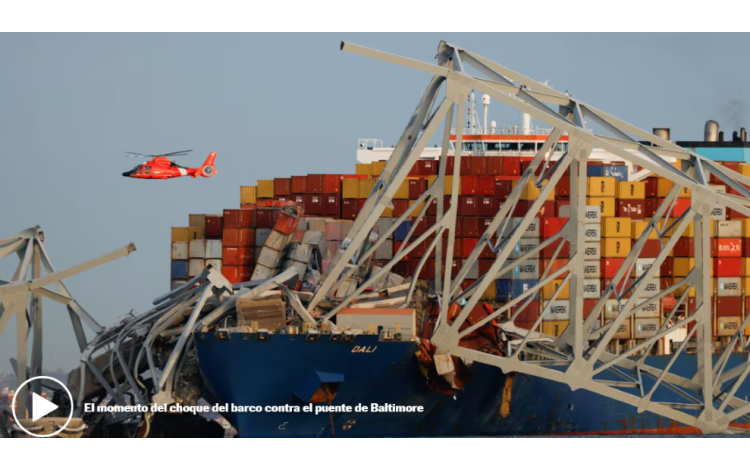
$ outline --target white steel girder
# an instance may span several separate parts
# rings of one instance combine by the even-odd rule
[[[334,258],[309,307],[310,311],[360,268],[401,222],[415,215],[414,226],[426,215],[426,207],[437,197],[437,223],[414,239],[414,227],[390,262],[322,317],[325,321],[362,296],[365,290],[384,276],[419,243],[435,236],[424,257],[436,252],[435,289],[441,299],[441,312],[432,341],[441,353],[500,367],[505,373],[519,372],[567,384],[574,390],[584,389],[708,432],[733,432],[738,421],[750,419],[750,403],[735,395],[750,373],[750,360],[726,370],[732,347],[748,352],[748,344],[742,334],[750,319],[746,318],[725,352],[715,363],[712,358],[710,240],[711,209],[724,205],[750,217],[750,179],[589,105],[462,48],[441,41],[435,65],[343,42],[341,50],[430,73],[433,77],[364,206]],[[446,211],[443,202],[448,146],[455,111],[460,121],[464,114],[464,103],[474,89],[550,125],[553,130],[456,275],[452,271],[458,201],[458,178],[453,178],[452,204]],[[640,176],[652,173],[674,181],[674,185],[588,317],[583,316],[583,249],[587,180],[586,165],[593,148],[600,148],[644,169]],[[552,273],[552,262],[541,275],[539,284],[468,328],[462,326],[490,283],[551,244],[558,243],[553,261],[566,242],[570,248],[569,261]],[[393,195],[441,124],[444,128],[442,152],[437,179],[417,201],[373,244],[370,233],[384,209],[391,207]],[[508,257],[565,171],[570,170],[570,219],[561,232],[515,260]],[[570,324],[559,338],[536,333],[545,312],[529,331],[513,325],[517,315],[545,285],[562,276],[564,281],[556,290],[553,301],[568,284]],[[679,290],[683,291],[672,310],[661,318],[660,330],[652,338],[627,350],[614,353],[607,349],[618,328],[645,306]],[[684,280],[653,295],[644,290],[678,239],[692,222],[694,233],[695,267]],[[645,363],[652,346],[667,334],[689,323],[689,338],[696,337],[696,354],[688,356],[697,362],[697,374],[684,378],[670,370],[678,354],[684,354],[687,338],[663,370]],[[510,339],[507,352],[500,355],[468,348],[460,341],[492,320],[499,320],[502,334]],[[619,287],[620,281],[632,277],[634,265],[649,236],[655,233],[663,249],[655,262],[629,286]],[[472,265],[488,247],[495,256],[491,268],[463,292],[460,287]],[[525,187],[530,182],[541,191],[514,228],[509,221]],[[687,212],[675,218],[673,206],[681,189],[690,189],[691,205]],[[616,317],[598,323],[607,299],[617,300],[620,309]],[[564,132],[569,137],[569,150],[554,162],[551,151]],[[454,168],[460,168],[463,134],[460,126],[456,127]],[[739,194],[732,195],[709,188],[709,173]],[[677,398],[675,402],[653,400],[656,390],[666,390]],[[696,290],[696,312],[688,313],[686,303],[690,289]],[[447,320],[449,308],[461,300],[461,311],[452,322]],[[664,158],[682,160],[681,170]],[[609,135],[595,133],[587,123],[595,125]],[[470,75],[465,67],[473,67],[480,75]],[[514,315],[508,315],[512,306],[519,306]],[[447,246],[443,247],[443,233],[447,231]],[[420,213],[415,210],[420,203],[426,204]],[[443,87],[444,99],[436,102]],[[415,286],[411,283],[407,303]]]

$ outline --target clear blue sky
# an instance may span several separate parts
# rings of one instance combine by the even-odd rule
[[[0,130],[0,197],[0,238],[38,224],[45,230],[46,244],[56,269],[62,269],[135,241],[139,250],[130,256],[67,281],[68,288],[101,323],[109,325],[132,308],[145,312],[153,298],[169,290],[170,226],[187,225],[187,213],[217,213],[239,205],[239,186],[253,184],[259,179],[319,172],[354,172],[356,138],[375,137],[394,144],[428,81],[427,74],[340,52],[339,41],[344,40],[431,62],[440,38],[458,44],[536,79],[549,79],[552,86],[644,128],[671,127],[673,140],[701,139],[704,121],[716,118],[727,132],[747,123],[748,35],[470,34],[320,34],[310,35],[194,34],[82,35],[0,35]],[[125,151],[151,153],[194,148],[194,153],[180,162],[198,166],[210,151],[217,151],[218,176],[210,179],[141,182],[120,177],[137,162],[122,157]],[[45,365],[50,368],[76,366],[77,352],[66,311],[45,301]],[[8,358],[15,355],[14,326],[11,322],[0,341],[0,370],[10,371]],[[490,116],[501,125],[517,124],[519,115],[493,107]],[[8,279],[15,268],[14,259],[0,261],[0,277]]]

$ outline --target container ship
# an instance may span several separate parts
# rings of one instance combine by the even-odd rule
[[[340,335],[308,330],[270,297],[266,304],[244,312],[238,300],[236,316],[224,324],[221,333],[196,333],[195,345],[207,399],[217,403],[278,408],[278,412],[224,414],[242,437],[362,436],[458,436],[562,434],[690,434],[700,430],[585,390],[572,391],[567,385],[468,361],[447,377],[428,362],[435,315],[428,293],[434,288],[435,258],[428,238],[370,291],[394,289],[420,269],[418,287],[408,308],[341,309],[334,321]],[[176,289],[211,265],[233,284],[269,278],[291,266],[299,271],[298,290],[311,292],[341,246],[393,150],[375,138],[358,140],[354,172],[284,176],[241,187],[238,207],[215,214],[190,214],[188,226],[172,228],[171,288]],[[459,178],[459,189],[453,274],[459,270],[551,131],[535,127],[531,118],[523,114],[520,125],[502,129],[487,121],[489,96],[483,96],[484,122],[481,126],[471,94],[468,128],[463,130],[461,166],[454,165],[455,135],[450,138],[444,195],[445,208],[451,204],[453,178]],[[597,148],[590,156],[587,169],[587,207],[584,314],[592,311],[604,287],[608,285],[674,183]],[[750,309],[750,220],[737,211],[717,206],[712,216],[718,219],[712,226],[712,313],[714,354],[731,353],[727,369],[749,360],[738,344],[731,341]],[[536,285],[544,268],[560,266],[570,254],[552,245],[489,285],[469,318],[481,318]],[[569,326],[568,290],[555,294],[562,280],[546,284],[528,305],[511,309],[517,327],[532,329],[540,316],[539,333],[557,338]],[[437,178],[442,148],[426,148],[376,225],[383,234]],[[703,140],[676,143],[750,177],[750,148],[743,128],[726,142],[716,123],[709,120]],[[565,175],[545,202],[515,249],[520,254],[554,236],[568,221],[570,185]],[[649,341],[684,291],[684,287],[638,312],[619,327],[607,350],[618,352]],[[695,348],[686,326],[655,342],[645,363],[664,369],[682,345],[671,371],[687,378],[696,373]],[[694,264],[692,225],[681,237],[655,277],[652,292],[666,289],[687,277]],[[436,223],[437,204],[431,204],[419,224],[405,220],[372,255],[369,273],[363,273],[360,281],[392,260],[411,231],[416,238]],[[490,268],[494,254],[483,252],[468,272],[465,289]],[[654,262],[661,249],[660,240],[649,238],[636,264],[638,271]],[[511,217],[520,218],[541,193],[530,183]],[[303,406],[310,403],[333,406],[327,413],[289,412],[287,406]],[[690,206],[689,190],[683,190],[673,207],[676,218]],[[618,314],[618,301],[610,300],[597,321],[604,323]],[[562,135],[553,151],[552,161],[567,152],[567,137]],[[476,347],[491,351],[494,346],[480,332],[472,340]],[[690,291],[681,318],[695,310],[695,293]],[[291,206],[299,210],[292,226],[284,221]],[[336,295],[342,298],[357,285],[339,286]],[[735,396],[748,399],[750,387],[742,385]],[[383,412],[356,412],[359,404],[379,409]],[[669,129],[654,129],[655,134],[669,140]],[[747,421],[743,418],[734,423],[735,429],[747,429]],[[733,189],[712,182],[717,190],[732,194]],[[670,398],[691,407],[688,398]],[[285,236],[278,232],[279,223],[286,224]]]

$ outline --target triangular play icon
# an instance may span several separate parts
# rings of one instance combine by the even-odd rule
[[[32,421],[36,421],[41,418],[47,415],[59,407],[36,393],[32,393],[32,406],[33,410],[32,415]]]

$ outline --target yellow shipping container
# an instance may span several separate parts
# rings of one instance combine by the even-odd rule
[[[570,321],[542,321],[542,333],[547,335],[559,337],[564,331],[567,327]]]
[[[453,186],[453,176],[451,175],[446,175],[445,178],[444,195],[451,195],[454,193],[452,192]],[[458,178],[458,185],[459,189],[458,193],[461,194],[461,178]]]
[[[587,197],[587,205],[596,205],[600,207],[601,213],[601,217],[615,217],[616,213],[615,208],[615,197]]]
[[[352,178],[346,178],[342,180],[342,197],[345,199],[355,199],[359,198],[359,182],[360,180]]]
[[[692,220],[682,235],[682,237],[693,238],[695,232],[694,227],[694,223]],[[715,238],[715,231],[716,223],[709,223],[710,231],[710,236]],[[674,234],[674,229],[669,232],[670,236]],[[670,221],[670,225],[674,221],[673,217]]]
[[[383,209],[381,217],[385,218],[389,218],[392,217],[393,213],[393,210],[389,207],[385,207],[387,208]]]
[[[257,189],[258,187],[257,194],[258,198],[274,198],[274,180],[258,180]]]
[[[368,198],[374,186],[375,180],[371,179],[355,179],[358,183],[358,194],[360,199],[364,199]]]
[[[690,198],[691,196],[691,191],[689,188],[685,187],[683,187],[680,191],[678,195],[678,198]]]
[[[673,260],[673,275],[676,277],[686,277],[690,271],[694,268],[695,263],[694,258],[679,257],[675,257]]]
[[[544,285],[542,289],[542,296],[543,300],[547,300],[551,299],[554,295],[556,291],[563,281],[562,279],[555,279]],[[569,283],[566,283],[565,286],[557,297],[557,300],[569,300],[570,296],[569,291]]]
[[[437,180],[438,176],[436,175],[429,175],[427,178],[427,184],[428,188],[432,186],[433,183]]]
[[[750,258],[743,258],[742,267],[742,276],[745,277],[750,277]],[[750,314],[750,312],[745,312],[749,314]],[[747,292],[750,294],[750,291]]]
[[[357,163],[356,165],[356,169],[355,173],[358,175],[363,175],[372,176],[372,164],[364,163]]]
[[[747,219],[739,219],[742,220],[742,236],[745,238],[750,238],[750,219],[745,218]]]
[[[420,204],[416,206],[414,210],[411,213],[411,217],[415,217],[420,214],[421,211],[424,207],[425,203],[421,202]],[[409,204],[410,207],[416,203],[416,200],[411,200],[410,199]]]
[[[622,238],[624,237],[631,238],[632,232],[632,223],[630,218],[624,217],[607,217],[603,219],[603,231],[602,236],[609,238]]]
[[[623,181],[621,182],[617,182],[617,188],[616,197],[619,199],[645,199],[645,182],[631,182]]]
[[[743,176],[750,177],[750,164],[742,163],[739,166],[739,171]]]
[[[402,182],[394,195],[393,199],[408,199],[409,191],[409,179],[404,179]]]
[[[673,181],[663,178],[659,177],[657,180],[657,193],[658,197],[666,197],[668,193],[674,185]]]
[[[240,204],[253,204],[257,203],[257,186],[241,186],[241,191]]]
[[[192,240],[196,240],[203,239],[203,230],[198,227],[171,227],[171,234],[172,242],[187,242]]]
[[[521,197],[522,200],[533,201],[539,198],[541,193],[542,188],[538,188],[531,179],[530,179],[523,191]],[[545,200],[549,201],[555,201],[555,188],[552,188],[552,190]],[[544,181],[542,186],[546,186],[547,181]]]
[[[744,277],[742,279],[742,290],[744,295],[750,295],[750,277]],[[745,316],[746,315],[750,314],[750,312],[745,312]],[[744,276],[744,272],[743,271],[743,276]]]
[[[601,258],[624,258],[629,254],[631,247],[631,238],[603,238],[601,242]]]
[[[492,281],[481,297],[481,300],[485,300],[494,301],[496,298],[496,284]]]
[[[587,194],[588,196],[597,197],[615,197],[616,193],[616,186],[617,180],[613,177],[589,177],[587,183],[588,183]],[[645,188],[644,193],[645,195]]]
[[[687,285],[684,285],[673,292],[676,298],[678,298],[684,293],[687,288]],[[695,297],[696,293],[695,288],[691,288],[688,297]],[[674,279],[674,284],[678,283],[684,279],[684,277],[679,277],[675,276]]]
[[[631,221],[631,238],[634,240],[638,240],[650,222],[647,220],[642,221]],[[657,230],[652,230],[648,237],[649,240],[658,240]]]
[[[386,165],[387,161],[376,161],[371,164],[371,175],[374,177],[380,176]]]

